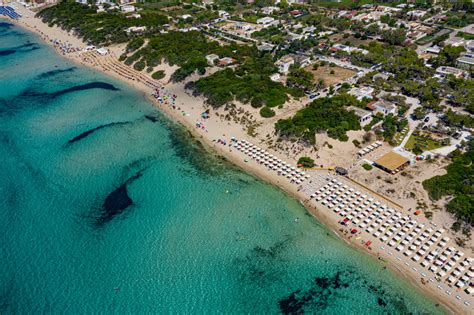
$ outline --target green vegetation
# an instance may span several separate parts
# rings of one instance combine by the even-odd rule
[[[152,78],[156,80],[157,80],[161,79],[165,77],[165,71],[161,70],[157,71],[152,74]]]
[[[448,93],[450,94],[449,101],[452,105],[457,106],[463,106],[466,110],[472,114],[474,114],[474,80],[470,79],[466,80],[466,79],[450,77],[447,87],[449,87]]]
[[[383,40],[388,43],[392,45],[399,45],[403,44],[406,39],[406,33],[407,32],[402,29],[395,29],[397,30],[393,30],[383,31],[381,35]]]
[[[395,74],[395,81],[391,83],[402,86],[408,83],[416,83],[415,79],[425,80],[433,76],[435,70],[426,67],[423,60],[418,58],[417,54],[413,49],[383,45],[374,41],[363,47],[370,52],[366,55],[355,53],[350,56],[352,63],[365,67],[369,67],[376,64],[382,64],[382,70]]]
[[[126,51],[128,53],[133,52],[140,48],[145,42],[145,40],[141,37],[139,37],[132,40],[127,44]]]
[[[384,138],[384,140],[392,144],[395,144],[394,139],[396,133],[401,131],[408,125],[408,121],[405,119],[401,119],[397,117],[392,114],[390,114],[385,117],[384,116],[384,120],[382,124],[382,128],[383,130],[382,135]]]
[[[457,150],[452,154],[453,162],[447,168],[447,174],[442,176],[436,176],[423,182],[423,186],[428,192],[431,198],[438,200],[445,196],[453,196],[447,206],[447,210],[457,216],[457,218],[472,226],[474,222],[474,151],[471,143],[467,152],[463,154]]]
[[[449,138],[446,140],[436,140],[426,134],[419,132],[415,131],[408,140],[405,145],[405,149],[412,151],[416,154],[420,154],[425,151],[433,150],[444,146],[449,145]]]
[[[383,117],[380,113],[379,115],[373,116],[371,122],[366,125],[362,128],[366,131],[370,131],[374,125],[375,125],[384,119],[383,118]]]
[[[448,45],[448,46],[443,47],[440,52],[437,59],[434,62],[436,66],[455,66],[456,60],[460,55],[461,53],[465,51],[464,47],[461,46],[457,47]]]
[[[456,35],[456,37],[460,37],[466,40],[474,40],[474,34],[463,32],[458,32]]]
[[[284,39],[284,34],[278,27],[274,26],[269,26],[271,27],[263,28],[262,30],[258,31],[252,33],[252,38],[268,41],[275,44],[279,44],[283,43]]]
[[[239,66],[235,70],[229,68],[215,73],[207,77],[202,78],[197,81],[190,84],[186,87],[194,89],[196,95],[204,95],[207,99],[207,103],[214,107],[218,107],[231,102],[235,99],[243,103],[249,103],[256,108],[263,106],[273,107],[283,105],[288,99],[287,93],[293,92],[292,90],[285,87],[280,83],[271,81],[269,76],[277,71],[269,55],[260,56],[254,55],[247,58],[243,65]]]
[[[297,163],[299,165],[303,166],[305,168],[311,168],[315,166],[314,160],[313,159],[309,157],[303,156],[304,157],[300,157]]]
[[[329,136],[333,138],[347,141],[346,131],[361,129],[358,118],[353,111],[348,111],[346,107],[349,105],[357,106],[361,104],[352,96],[345,94],[330,97],[316,99],[306,107],[298,111],[293,117],[286,119],[281,119],[275,124],[275,128],[281,137],[298,138],[313,144],[315,143],[315,132],[327,131]]]
[[[473,23],[474,23],[474,14],[469,12],[468,13],[456,12],[450,12],[447,14],[448,18],[446,24],[453,27],[461,28]],[[472,7],[472,2],[471,5]]]
[[[401,144],[404,138],[405,138],[409,131],[409,128],[404,128],[399,132],[397,132],[393,138],[393,143],[397,146]]]
[[[181,67],[170,77],[174,81],[181,81],[197,70],[201,74],[205,74],[205,69],[208,65],[207,61],[204,57],[208,54],[222,51],[218,43],[209,41],[200,33],[196,31],[191,32],[171,32],[162,34],[158,34],[152,37],[146,46],[140,49],[126,59],[126,64],[130,64],[138,60],[142,60],[148,67],[154,67],[164,61],[171,65],[177,65]]]
[[[265,118],[269,118],[275,116],[275,112],[269,107],[267,106],[265,106],[260,109],[260,115]]]
[[[460,128],[465,127],[470,128],[474,128],[474,119],[473,117],[468,115],[458,114],[449,109],[445,114],[442,119],[447,126]]]
[[[125,14],[117,10],[106,12],[97,13],[97,7],[93,5],[89,7],[88,5],[83,5],[71,0],[64,0],[56,5],[44,9],[37,14],[46,23],[51,26],[57,25],[68,31],[74,31],[86,41],[96,45],[126,42],[135,35],[127,34],[126,29],[135,26],[145,26],[148,34],[159,30],[168,20],[166,16],[155,12],[142,12],[140,18],[127,18]]]
[[[363,165],[362,163],[362,167],[366,170],[369,171],[373,169],[372,165],[368,164],[369,163],[364,163]]]
[[[313,74],[301,68],[297,65],[293,65],[295,66],[291,66],[290,71],[288,75],[287,82],[287,86],[288,86],[295,89],[300,89],[310,91],[314,88],[313,78]]]

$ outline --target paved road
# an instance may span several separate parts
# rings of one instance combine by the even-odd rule
[[[439,154],[445,156],[449,155],[452,152],[457,149],[457,145],[458,145],[463,141],[468,141],[467,139],[470,135],[470,133],[466,131],[464,131],[463,130],[462,135],[459,139],[451,139],[451,145],[437,149],[430,151],[431,153],[435,154]]]

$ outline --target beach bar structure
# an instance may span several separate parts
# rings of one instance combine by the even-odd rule
[[[392,151],[384,155],[374,162],[374,166],[375,166],[391,174],[395,174],[402,170],[407,166],[410,164],[410,160]]]

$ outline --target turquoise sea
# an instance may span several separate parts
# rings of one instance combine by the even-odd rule
[[[78,313],[227,313],[405,314],[432,314],[442,312],[432,302],[383,267],[381,263],[350,248],[309,215],[298,202],[287,197],[280,191],[240,171],[218,158],[205,153],[183,128],[169,121],[140,94],[123,84],[101,74],[75,65],[57,55],[37,37],[7,22],[0,23],[0,232],[0,314],[49,313],[73,314]]]

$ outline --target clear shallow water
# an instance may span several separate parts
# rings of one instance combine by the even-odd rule
[[[333,236],[297,203],[276,189],[259,181],[204,153],[183,129],[168,121],[139,94],[120,83],[91,70],[79,67],[59,57],[34,36],[8,24],[0,24],[0,175],[0,241],[0,313],[126,313],[269,313],[303,311],[324,314],[440,313],[434,304],[383,268],[381,264],[355,251]]]

